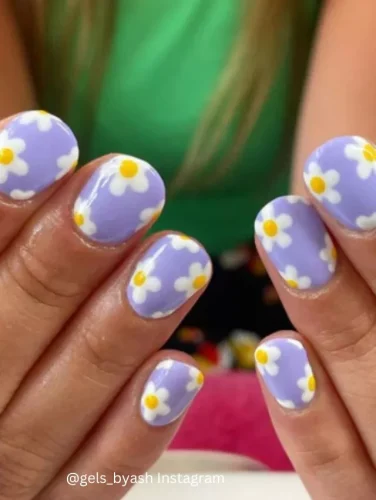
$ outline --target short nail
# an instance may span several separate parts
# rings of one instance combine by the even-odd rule
[[[97,242],[112,244],[123,242],[133,235],[136,231],[147,225],[152,219],[157,219],[163,208],[165,200],[165,190],[163,181],[154,168],[146,162],[132,156],[118,155],[102,165],[94,172],[82,190],[74,205],[73,214],[74,221],[81,231],[88,237]]]
[[[280,338],[274,338],[262,344],[256,349],[255,354],[256,365],[269,391],[281,406],[288,409],[301,409],[307,406],[314,397],[316,389],[316,381],[305,350],[301,342],[294,339]]]
[[[292,195],[278,198],[266,205],[257,216],[255,223],[255,231],[270,259],[288,286],[297,289],[307,289],[322,286],[328,282],[335,271],[337,258],[337,253],[332,241],[315,209],[301,197]]]
[[[153,426],[161,426],[169,424],[181,416],[202,387],[204,381],[204,377],[200,370],[190,365],[177,361],[171,359],[167,359],[159,363],[150,376],[145,386],[143,394],[141,398],[141,413],[144,420],[149,424]]]
[[[136,266],[127,289],[127,294],[129,302],[133,308],[141,317],[158,318],[166,316],[172,313],[209,282],[212,271],[211,261],[206,251],[194,240],[184,235],[178,234],[170,234],[162,237],[149,248]]]
[[[376,147],[365,139],[355,136],[344,136],[329,141],[314,151],[306,163],[304,174],[304,180],[310,192],[336,220],[348,228],[356,231],[371,230],[376,228]]]
[[[13,199],[22,200],[31,198],[51,185],[76,167],[79,153],[77,142],[70,128],[58,118],[44,111],[28,111],[20,114],[10,121],[0,133],[0,192],[9,196]]]

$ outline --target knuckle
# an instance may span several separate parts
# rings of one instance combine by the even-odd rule
[[[1,433],[0,438],[0,499],[19,499],[30,498],[42,485],[44,476],[45,477],[56,454],[56,447],[48,447],[41,439],[37,440],[35,436],[27,436],[23,433],[18,433],[14,437]]]
[[[85,361],[89,366],[89,370],[92,379],[103,381],[108,377],[126,376],[134,371],[135,367],[135,361],[134,357],[130,357],[124,356],[124,352],[120,349],[118,343],[113,341],[108,334],[100,335],[92,333],[90,329],[83,332],[82,339],[84,345],[83,354]]]
[[[324,446],[312,446],[311,448],[307,448],[298,452],[296,458],[297,463],[303,464],[305,469],[310,471],[311,475],[324,476],[328,476],[332,475],[338,471],[344,470],[345,464],[347,467],[348,458],[353,456],[353,452],[350,450],[341,448],[333,445],[331,447],[327,441]]]
[[[376,328],[376,311],[365,311],[347,321],[342,323],[336,328],[330,328],[330,330],[322,330],[319,332],[321,348],[329,354],[342,361],[353,360],[354,358],[359,359],[369,355],[373,353],[375,348],[374,336]]]
[[[59,260],[54,266],[47,262],[26,246],[21,246],[16,254],[5,260],[5,268],[9,277],[22,291],[26,295],[39,304],[59,308],[70,302],[80,295],[79,284],[66,281],[66,274]]]

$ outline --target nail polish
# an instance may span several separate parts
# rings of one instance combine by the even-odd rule
[[[31,198],[51,185],[76,167],[78,160],[79,152],[76,139],[68,126],[60,119],[44,111],[28,111],[18,115],[9,122],[0,133],[0,193],[4,194],[15,200],[25,200]]]
[[[137,231],[159,216],[163,208],[165,200],[165,190],[163,181],[155,169],[146,162],[132,156],[118,155],[102,165],[94,172],[80,193],[74,205],[73,212],[73,218],[76,225],[87,237],[94,241],[109,244],[117,244],[125,241]]]
[[[256,349],[255,354],[256,366],[264,381],[269,391],[281,406],[287,409],[303,409],[309,404],[315,395],[316,387],[316,381],[304,347],[301,342],[294,339],[282,338],[273,338],[263,343]]]
[[[376,184],[376,147],[367,140],[356,136],[345,136],[330,140],[314,151],[307,161],[304,171],[304,180],[309,191],[336,220],[351,230],[360,231],[376,229],[376,200],[375,196]]]
[[[259,213],[255,222],[255,231],[270,259],[288,286],[295,289],[308,289],[325,285],[330,279],[335,271],[337,259],[337,251],[316,210],[302,197],[290,195],[278,198],[267,204]]]
[[[144,420],[152,426],[164,426],[174,421],[180,417],[188,407],[203,385],[204,379],[202,372],[193,366],[177,361],[171,359],[167,359],[158,364],[150,376],[145,386],[140,405],[141,413]]]
[[[141,316],[149,318],[160,318],[170,315],[193,295],[209,283],[212,272],[212,266],[210,258],[205,250],[194,240],[182,234],[169,234],[160,238],[149,248],[136,266],[127,288],[127,294],[129,302],[133,309]]]

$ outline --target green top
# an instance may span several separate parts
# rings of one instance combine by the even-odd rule
[[[98,107],[89,159],[112,152],[127,153],[144,159],[153,165],[168,183],[176,173],[190,144],[209,97],[214,90],[227,59],[239,24],[240,0],[120,0],[113,45]],[[273,88],[240,160],[231,170],[229,175],[208,191],[180,194],[175,198],[167,199],[165,210],[153,230],[168,229],[178,230],[195,237],[214,255],[250,239],[253,232],[253,219],[262,205],[272,197],[287,191],[287,168],[282,182],[277,183],[271,174],[280,148],[286,121],[289,84],[289,61],[287,60],[277,75]],[[72,116],[72,128],[80,134],[78,117]],[[270,176],[271,190],[260,188]],[[310,0],[313,11],[319,2]]]

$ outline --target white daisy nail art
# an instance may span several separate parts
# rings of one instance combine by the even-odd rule
[[[155,267],[155,264],[152,258],[150,258],[143,261],[138,264],[130,282],[130,286],[132,287],[132,297],[133,301],[137,304],[143,304],[146,300],[149,292],[154,293],[161,291],[161,280],[156,277],[152,275],[152,273]]]
[[[355,136],[352,138],[355,144],[347,144],[345,148],[345,155],[348,159],[353,160],[357,162],[357,173],[360,178],[364,180],[369,178],[372,173],[376,173],[376,149],[374,145],[364,139],[360,137]]]
[[[38,128],[39,132],[45,132],[50,131],[53,125],[53,119],[56,122],[60,120],[47,112],[42,110],[36,110],[23,113],[18,122],[23,125],[28,125],[34,122]]]
[[[140,214],[140,219],[141,223],[139,224],[138,229],[140,229],[145,226],[150,222],[153,221],[153,222],[157,220],[161,214],[163,210],[165,204],[165,200],[162,200],[157,206],[148,208],[142,210]]]
[[[189,250],[192,253],[198,253],[200,249],[200,245],[195,241],[191,238],[185,235],[181,234],[171,234],[173,235],[169,235],[171,242],[172,247],[176,250],[180,250],[185,249]]]
[[[196,368],[192,366],[189,370],[189,375],[191,378],[189,382],[188,382],[186,386],[186,390],[189,392],[194,391],[201,389],[202,386],[204,382],[204,376],[202,372]]]
[[[60,170],[55,179],[58,180],[65,176],[70,170],[74,170],[77,166],[78,163],[79,151],[77,146],[74,146],[69,153],[61,156],[57,160],[57,166]]]
[[[26,145],[25,140],[18,138],[10,138],[6,129],[0,132],[0,184],[4,184],[8,179],[9,174],[13,174],[17,176],[26,176],[29,170],[28,163],[18,156],[25,151]]]
[[[267,373],[271,376],[275,376],[278,374],[279,370],[278,364],[275,362],[279,360],[281,355],[281,351],[278,347],[271,345],[263,344],[256,349],[255,356],[257,367],[261,374]]]
[[[293,223],[292,217],[286,213],[275,216],[274,208],[272,203],[268,203],[261,211],[259,215],[260,218],[256,219],[255,224],[255,232],[261,240],[264,247],[267,252],[271,252],[275,244],[282,248],[286,248],[292,244],[292,238],[285,230],[291,227]]]
[[[297,385],[302,391],[301,399],[304,403],[308,403],[312,400],[315,393],[316,387],[316,381],[314,375],[313,375],[311,366],[307,362],[304,368],[305,373],[305,377],[298,379]]]
[[[306,276],[299,276],[297,270],[293,265],[289,265],[285,267],[284,272],[280,272],[281,276],[289,286],[290,288],[303,289],[308,289],[311,285],[312,281],[310,277]]]
[[[154,421],[157,416],[165,416],[169,414],[171,410],[167,402],[169,398],[169,391],[165,387],[161,387],[157,388],[154,382],[150,381],[147,385],[141,400],[143,418],[150,423]]]
[[[149,181],[146,173],[151,167],[145,162],[139,159],[130,156],[124,157],[121,156],[114,159],[112,163],[114,170],[114,174],[108,188],[113,196],[122,196],[128,188],[138,193],[145,193],[149,187]]]
[[[209,260],[204,267],[200,262],[196,262],[190,265],[189,270],[189,276],[179,277],[175,282],[174,287],[177,292],[185,292],[187,298],[191,297],[195,293],[202,288],[209,282],[212,272],[212,265]]]
[[[81,230],[84,233],[88,236],[95,234],[97,230],[96,224],[91,220],[91,209],[89,201],[78,198],[75,203],[73,213],[73,219],[75,223]]]
[[[203,375],[194,367],[179,361],[169,359],[158,364],[151,374],[145,386],[144,392],[141,397],[140,408],[142,418],[151,426],[162,426],[167,425],[179,418],[189,406],[202,387],[203,379]]]
[[[334,188],[338,183],[340,179],[340,173],[334,169],[323,172],[319,164],[315,162],[311,162],[308,166],[306,172],[304,172],[304,179],[306,184],[312,195],[320,201],[324,199],[333,204],[338,204],[341,200],[341,194],[336,190]]]
[[[327,233],[324,238],[325,242],[325,248],[323,248],[320,252],[320,259],[328,263],[328,268],[331,273],[334,273],[336,267],[337,259],[337,251],[329,235]]]
[[[10,196],[12,199],[19,200],[27,200],[31,198],[36,194],[35,191],[31,190],[25,191],[19,189],[15,189],[10,192]]]

